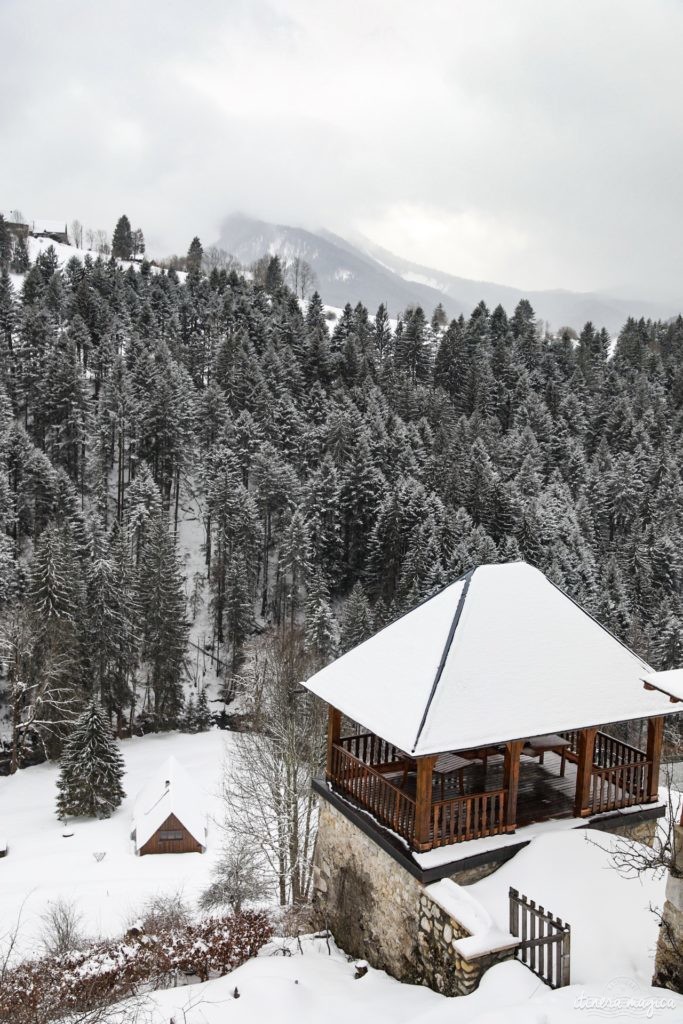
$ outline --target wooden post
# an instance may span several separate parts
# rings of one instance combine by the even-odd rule
[[[328,710],[327,747],[326,770],[326,775],[329,780],[331,776],[333,746],[339,742],[341,729],[341,712],[329,704]]]
[[[415,811],[415,848],[420,851],[426,851],[432,847],[431,827],[432,805],[432,779],[433,767],[436,761],[436,755],[417,758],[416,806]]]
[[[650,801],[656,801],[658,797],[659,778],[662,748],[664,724],[664,716],[648,719],[646,756],[648,764],[648,770],[646,799]]]
[[[594,751],[597,726],[579,730],[578,740],[577,763],[577,779],[575,796],[574,813],[576,817],[585,817],[591,813],[591,783]]]
[[[505,830],[514,833],[516,826],[517,800],[518,796],[520,763],[520,757],[524,741],[517,740],[506,743],[504,762],[503,787],[506,791]]]

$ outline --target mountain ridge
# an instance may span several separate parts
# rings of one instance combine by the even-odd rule
[[[393,316],[410,305],[420,304],[429,314],[440,301],[449,316],[468,315],[482,299],[492,309],[500,303],[510,315],[520,299],[528,299],[540,320],[548,322],[554,330],[566,325],[580,330],[587,321],[616,333],[628,317],[668,319],[678,311],[666,302],[621,297],[600,292],[577,292],[561,289],[520,289],[513,286],[459,277],[400,257],[359,234],[344,238],[324,228],[317,231],[265,221],[238,213],[228,216],[222,223],[217,245],[229,252],[243,264],[250,264],[266,253],[277,254],[287,259],[300,256],[312,266],[317,278],[317,288],[327,305],[341,307],[361,301],[373,312],[383,301]]]

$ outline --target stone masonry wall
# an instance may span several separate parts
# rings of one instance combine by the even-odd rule
[[[651,847],[653,845],[656,834],[658,823],[658,819],[650,819],[633,824],[627,823],[623,825],[617,825],[604,829],[612,834],[623,836]]]
[[[666,895],[656,954],[654,984],[683,993],[683,826],[679,825],[674,828],[674,853],[667,882]]]
[[[514,950],[496,953],[467,960],[459,955],[455,947],[456,941],[470,934],[463,926],[448,915],[423,892],[420,901],[420,927],[418,939],[418,949],[422,975],[421,980],[435,990],[449,996],[468,995],[476,989],[485,971],[495,964],[514,957]]]
[[[467,994],[476,988],[484,971],[495,963],[513,956],[512,952],[483,956],[468,962],[458,955],[453,945],[454,941],[470,934],[460,924],[452,919],[429,898],[423,886],[391,857],[323,798],[320,802],[320,814],[313,873],[314,903],[322,924],[329,928],[342,949],[403,981],[424,984],[447,995]]]

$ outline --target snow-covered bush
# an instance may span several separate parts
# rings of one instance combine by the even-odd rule
[[[228,973],[255,955],[272,936],[272,926],[266,914],[245,912],[227,917],[206,920],[196,925],[186,924],[149,933],[137,928],[131,929],[123,939],[93,944],[86,949],[26,962],[5,972],[0,989],[0,1021],[10,1020],[15,1024],[47,1024],[74,1013],[82,1014],[135,995],[142,990],[166,987],[182,976],[204,980]]]

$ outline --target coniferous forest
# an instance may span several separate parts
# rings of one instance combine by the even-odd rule
[[[186,579],[176,540],[183,508],[195,508],[212,631],[226,653],[226,694],[256,635],[298,636],[315,664],[331,659],[476,564],[523,559],[538,567],[658,669],[683,662],[683,492],[683,322],[625,322],[616,342],[597,324],[550,333],[525,300],[509,313],[479,304],[468,317],[447,321],[442,309],[368,310],[360,304],[333,315],[316,292],[303,303],[288,285],[278,256],[260,263],[257,273],[207,267],[195,238],[180,273],[142,262],[123,270],[114,257],[59,259],[49,247],[33,262],[3,242],[0,288],[0,716],[10,771],[38,754],[54,756],[92,696],[99,697],[117,730],[173,728],[186,712],[189,619],[195,581]],[[24,271],[23,289],[9,275]]]

